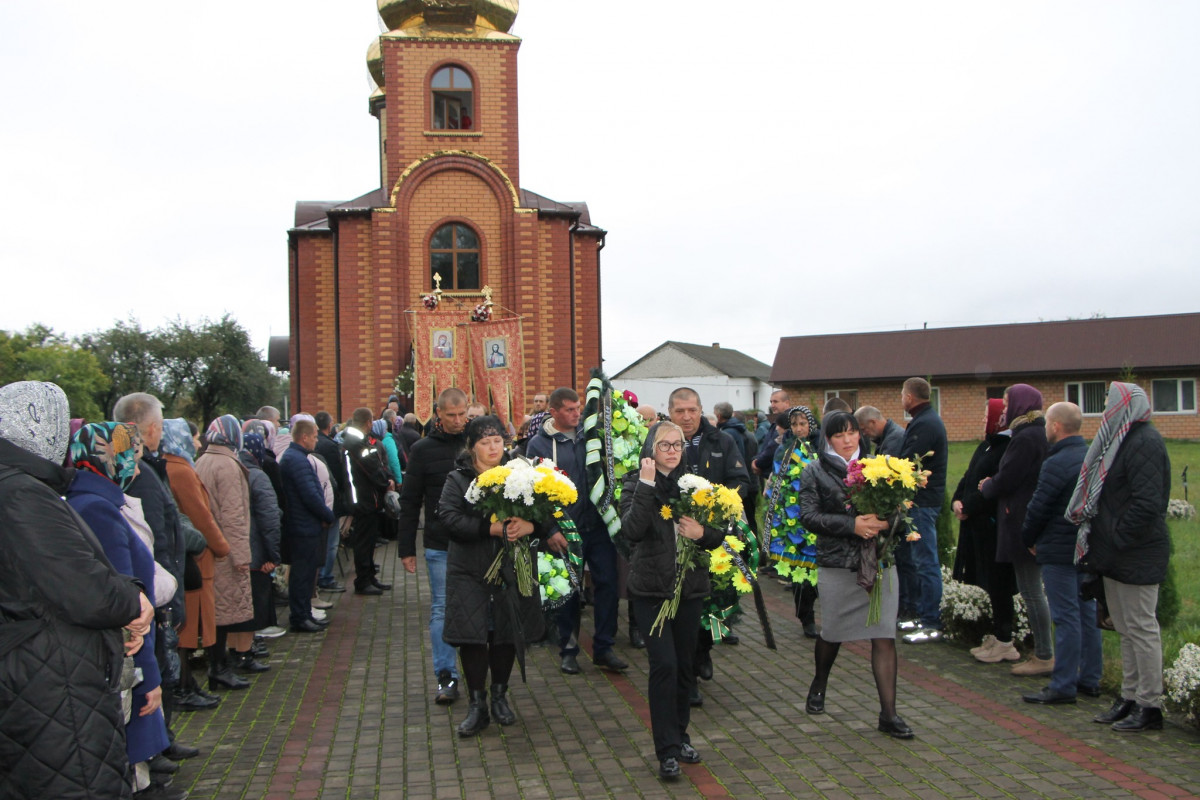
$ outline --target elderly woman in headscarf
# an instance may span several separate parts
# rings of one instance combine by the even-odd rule
[[[277,497],[281,511],[285,508],[283,487],[278,458],[274,448],[276,436],[276,426],[269,420],[253,419],[245,422],[243,426],[243,434],[254,433],[263,436],[265,447],[265,456],[260,465],[263,471],[270,480]]]
[[[216,641],[215,573],[217,561],[223,562],[229,556],[230,546],[213,515],[208,491],[195,471],[195,450],[189,423],[181,418],[164,420],[160,450],[166,463],[169,484],[180,511],[203,536],[208,547],[192,558],[201,576],[200,589],[185,591],[186,621],[179,632],[181,655],[181,686],[185,695],[196,694],[208,705],[215,701],[192,680],[187,653],[201,647],[210,653]],[[240,688],[247,688],[249,684],[230,672],[236,682],[243,684]]]
[[[805,406],[795,406],[779,419],[787,419],[788,428],[775,452],[773,468],[766,491],[768,501],[766,521],[770,534],[769,553],[776,566],[776,572],[788,581],[792,590],[796,616],[800,618],[806,638],[816,638],[818,633],[815,623],[814,605],[817,598],[816,535],[805,530],[800,523],[799,489],[803,471],[815,458],[809,447],[809,436],[817,426],[811,410]]]
[[[1085,457],[1080,476],[1067,509],[1067,517],[1079,527],[1074,557],[1080,569],[1102,576],[1105,600],[1120,639],[1123,674],[1121,693],[1109,711],[1093,718],[1098,723],[1110,723],[1117,732],[1134,732],[1163,728],[1161,701],[1163,686],[1161,636],[1156,614],[1159,585],[1166,579],[1170,555],[1170,539],[1165,517],[1169,496],[1171,468],[1168,452],[1160,434],[1150,422],[1152,412],[1144,389],[1132,383],[1112,382],[1100,428]]]
[[[1042,394],[1029,384],[1013,384],[1004,393],[1005,408],[1003,422],[1012,433],[1011,441],[992,477],[983,478],[977,485],[984,500],[997,501],[997,537],[996,562],[1012,564],[1018,589],[1025,603],[1034,642],[1034,653],[1025,661],[1012,667],[1012,674],[1019,676],[1050,675],[1053,669],[1053,645],[1050,612],[1042,581],[1040,566],[1023,543],[1022,532],[1026,511],[1036,489],[1042,463],[1048,449]]]
[[[238,420],[231,415],[224,415],[212,421],[205,433],[206,449],[196,460],[196,473],[207,489],[214,517],[231,548],[229,557],[216,563],[214,573],[215,605],[217,631],[216,642],[209,659],[209,687],[244,688],[243,682],[233,674],[226,646],[227,641],[235,652],[234,658],[240,661],[250,652],[253,643],[254,613],[250,574],[252,555],[250,544],[250,498],[248,477],[236,454],[242,449],[243,435]]]
[[[242,466],[246,468],[250,494],[251,512],[250,538],[251,554],[251,585],[254,614],[253,624],[255,631],[278,625],[272,593],[273,585],[271,575],[276,565],[280,563],[281,514],[274,489],[260,465],[267,458],[264,438],[255,432],[243,435],[243,449],[237,453]],[[267,655],[255,649],[248,653],[240,654],[235,658],[235,669],[253,673],[266,671],[270,668],[256,660],[255,655]]]
[[[73,436],[69,454],[77,473],[67,493],[67,501],[98,538],[109,560],[120,573],[136,578],[148,588],[155,585],[155,563],[152,551],[143,543],[122,515],[121,508],[125,503],[124,491],[138,474],[141,437],[135,424],[104,422],[85,425]],[[142,681],[133,688],[132,715],[126,726],[126,750],[130,763],[136,766],[135,788],[140,790],[149,787],[149,768],[146,763],[170,745],[162,710],[161,676],[155,654],[155,628],[151,626],[145,637],[143,646],[134,657],[135,665],[142,670]]]
[[[61,388],[51,383],[24,381],[0,387],[0,573],[0,703],[7,711],[0,715],[0,796],[20,798],[128,798],[130,791],[122,709],[116,683],[122,669],[122,627],[138,623],[134,646],[144,646],[141,636],[149,631],[154,607],[131,579],[116,572],[95,536],[62,501],[76,470],[61,466],[68,448],[68,401]]]

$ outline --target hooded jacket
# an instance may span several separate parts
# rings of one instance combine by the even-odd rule
[[[448,535],[438,510],[447,476],[455,466],[456,460],[466,447],[465,433],[450,434],[438,428],[412,446],[405,482],[400,486],[401,512],[398,528],[397,554],[400,558],[416,555],[416,534],[423,505],[425,510],[424,533],[424,547],[428,550],[447,551],[449,544]]]
[[[62,498],[76,473],[0,438],[0,796],[22,798],[129,798],[124,726],[118,687],[123,653],[120,629],[140,614],[139,586],[113,568],[94,534]]]

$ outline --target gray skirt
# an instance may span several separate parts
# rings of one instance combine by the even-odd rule
[[[818,567],[821,616],[821,638],[829,642],[839,642],[878,638],[895,638],[898,608],[898,575],[894,565],[885,570],[881,578],[882,586],[880,621],[869,628],[866,624],[869,608],[870,594],[856,583],[857,571],[845,568]]]

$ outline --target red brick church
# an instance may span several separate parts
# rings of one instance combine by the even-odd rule
[[[517,58],[520,39],[508,33],[516,17],[518,0],[377,0],[387,30],[368,49],[368,67],[378,86],[369,101],[369,112],[379,120],[380,188],[343,202],[298,202],[289,240],[290,333],[288,351],[293,408],[345,418],[356,406],[382,407],[397,375],[409,365],[411,341],[405,311],[418,308],[439,274],[443,308],[476,306],[489,286],[493,303],[522,317],[526,395],[564,385],[583,388],[591,368],[601,364],[600,257],[606,231],[592,225],[585,202],[559,203],[519,187],[517,96]]]

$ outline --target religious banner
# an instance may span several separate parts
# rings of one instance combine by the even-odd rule
[[[456,387],[471,395],[471,366],[468,341],[462,326],[470,313],[466,310],[423,310],[408,312],[414,357],[413,410],[423,425],[429,418],[437,395],[446,388]]]
[[[520,424],[525,405],[524,390],[525,378],[523,356],[521,318],[513,316],[505,319],[473,322],[465,326],[470,341],[471,359],[474,367],[476,396],[479,401],[491,406],[495,414],[505,423]]]

